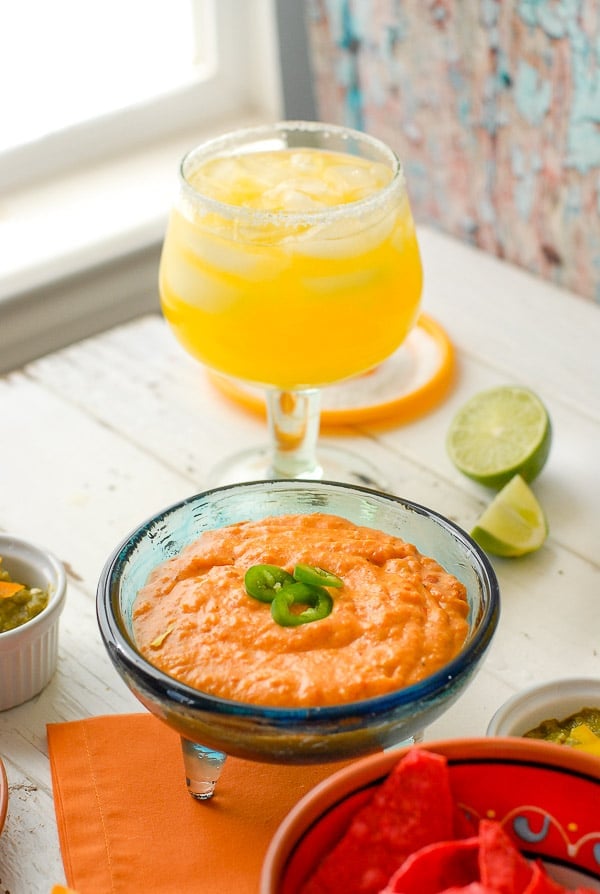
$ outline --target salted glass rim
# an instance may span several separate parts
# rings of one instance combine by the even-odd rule
[[[317,482],[319,487],[341,491],[347,489],[380,500],[396,503],[413,512],[430,518],[471,554],[471,561],[480,584],[481,602],[477,609],[468,640],[457,655],[442,667],[422,680],[378,696],[334,705],[302,707],[262,705],[227,699],[190,686],[154,666],[141,654],[124,628],[126,624],[119,611],[114,612],[120,570],[156,522],[197,501],[240,488],[247,490],[266,485],[297,487],[307,482],[285,481],[274,479],[213,488],[176,502],[151,517],[133,531],[118,545],[104,566],[98,585],[97,613],[102,636],[127,666],[135,671],[151,691],[161,690],[161,697],[167,696],[188,709],[211,710],[217,713],[295,723],[317,718],[323,721],[373,714],[425,702],[453,687],[461,675],[477,664],[489,646],[498,622],[500,607],[499,583],[487,555],[462,528],[435,510],[407,498],[377,492],[365,487],[330,481]]]
[[[225,218],[250,221],[257,225],[262,223],[306,226],[349,216],[370,213],[388,202],[395,192],[406,194],[406,183],[403,165],[395,151],[383,141],[365,132],[340,125],[312,121],[288,120],[237,129],[202,142],[184,154],[179,166],[179,179],[181,194],[194,205],[198,205]],[[225,156],[234,154],[236,149],[266,140],[288,132],[305,133],[323,132],[349,141],[354,140],[376,149],[389,164],[392,171],[392,179],[377,191],[362,199],[336,206],[306,211],[273,211],[246,207],[229,203],[204,195],[192,186],[188,178],[197,169],[199,162],[221,155]],[[344,151],[340,145],[336,151]]]

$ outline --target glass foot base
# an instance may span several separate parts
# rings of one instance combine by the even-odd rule
[[[272,453],[268,446],[251,449],[226,458],[209,472],[205,482],[209,488],[242,482],[284,478],[300,480],[330,481],[348,483],[386,492],[389,492],[389,483],[379,468],[361,456],[345,449],[320,443],[318,447],[317,465],[309,471],[296,475],[280,475],[272,465]]]
[[[227,756],[223,753],[181,738],[187,789],[194,799],[203,801],[212,798]]]

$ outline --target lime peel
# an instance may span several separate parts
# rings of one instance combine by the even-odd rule
[[[516,475],[502,489],[479,518],[471,532],[471,536],[485,551],[501,557],[516,557],[525,555],[539,549],[546,540],[548,533],[548,526],[545,513],[528,485],[520,475]]]

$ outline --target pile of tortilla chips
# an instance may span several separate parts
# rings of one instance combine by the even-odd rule
[[[364,807],[357,812],[341,840],[323,859],[302,887],[300,894],[595,894],[592,889],[580,887],[571,892],[550,878],[541,862],[526,860],[497,821],[481,820],[476,835],[461,826],[461,817],[452,795],[446,758],[417,747],[406,754]]]

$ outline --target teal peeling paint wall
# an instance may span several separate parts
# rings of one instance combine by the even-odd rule
[[[312,67],[319,118],[363,129],[388,141],[403,159],[415,217],[600,303],[600,0],[305,0]]]

